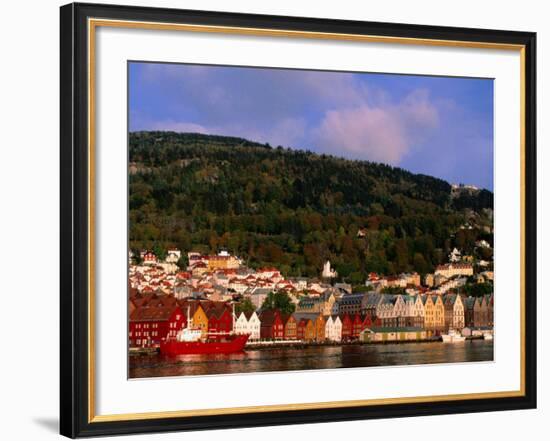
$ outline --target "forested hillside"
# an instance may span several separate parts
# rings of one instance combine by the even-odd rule
[[[130,207],[130,245],[132,249],[177,247],[184,251],[216,252],[224,248],[244,259],[250,266],[275,265],[287,276],[317,276],[325,259],[329,259],[342,278],[352,283],[364,281],[366,272],[374,271],[388,274],[412,270],[425,273],[433,270],[434,265],[445,261],[450,248],[457,246],[465,252],[473,252],[475,241],[484,238],[492,243],[491,221],[493,194],[485,189],[465,197],[451,198],[451,185],[442,180],[382,164],[351,160],[260,144],[239,138],[167,132],[138,132],[130,134]],[[467,221],[473,228],[460,229]]]

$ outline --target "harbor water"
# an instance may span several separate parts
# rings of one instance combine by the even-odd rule
[[[342,345],[338,346],[276,347],[269,348],[248,349],[240,353],[230,354],[184,355],[173,357],[164,356],[158,353],[129,357],[129,378],[136,378],[245,373],[263,372],[386,366],[489,361],[493,361],[493,340],[472,340],[459,343],[446,344],[441,342],[370,344]]]

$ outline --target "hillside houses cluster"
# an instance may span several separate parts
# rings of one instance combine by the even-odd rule
[[[475,328],[492,328],[493,322],[494,294],[471,298],[452,290],[466,283],[467,278],[475,275],[483,281],[492,279],[492,273],[482,276],[475,274],[471,263],[455,262],[437,267],[434,274],[427,276],[423,285],[418,273],[407,273],[387,277],[373,273],[367,276],[365,292],[353,292],[350,285],[343,283],[329,284],[325,279],[285,278],[274,266],[255,270],[244,266],[241,260],[226,253],[213,256],[188,253],[189,266],[183,270],[143,261],[141,265],[129,265],[129,347],[153,347],[159,345],[162,339],[171,338],[191,320],[193,327],[202,329],[204,336],[217,333],[233,332],[250,335],[250,341],[273,340],[316,342],[345,342],[362,339],[362,334],[376,332],[406,332],[412,335],[434,336],[452,329]],[[293,314],[285,314],[277,310],[262,310],[262,305],[269,292],[282,292],[287,294],[296,308]],[[245,299],[250,299],[255,310],[237,314],[233,311]],[[392,288],[397,288],[399,292],[392,292]]]
[[[303,278],[286,279],[276,267],[266,267],[255,270],[244,266],[240,259],[225,253],[213,256],[201,255],[197,253],[188,253],[189,264],[186,270],[166,270],[165,262],[159,263],[147,263],[144,259],[141,265],[129,265],[129,281],[130,287],[142,293],[171,294],[178,299],[193,297],[197,298],[204,297],[216,301],[229,301],[237,297],[248,297],[259,308],[270,291],[283,291],[290,295],[297,302],[299,296],[319,296],[332,285],[320,281]],[[340,284],[350,289],[349,285]]]

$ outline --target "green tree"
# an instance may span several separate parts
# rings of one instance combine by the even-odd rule
[[[421,253],[415,253],[413,259],[413,264],[415,271],[416,271],[421,274],[425,274],[429,272],[430,268],[424,257]]]
[[[480,297],[492,293],[494,288],[492,283],[488,282],[478,283],[467,284],[462,287],[462,291],[466,294],[476,297]]]
[[[142,257],[141,256],[140,250],[136,248],[135,248],[133,249],[132,250],[132,258],[133,262],[137,265],[140,265],[143,261]]]
[[[188,269],[187,268],[189,263],[187,255],[184,254],[186,253],[182,253],[176,264],[182,270]]]
[[[365,276],[360,272],[356,271],[358,272],[354,272],[349,275],[349,283],[353,284],[351,285],[356,285],[360,284],[365,281]]]
[[[153,251],[159,261],[164,261],[167,255],[166,251],[164,247],[157,243],[153,247]]]
[[[235,309],[235,313],[239,316],[242,312],[247,313],[251,313],[255,311],[256,309],[255,305],[254,305],[249,297],[245,297],[242,301],[236,304]]]
[[[295,306],[292,302],[289,296],[286,292],[282,291],[278,291],[276,292],[270,292],[263,302],[261,309],[265,310],[274,309],[278,310],[284,314],[292,314],[295,310]]]

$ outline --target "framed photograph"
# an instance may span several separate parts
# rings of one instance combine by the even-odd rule
[[[536,232],[535,83],[536,37],[534,33],[105,5],[71,4],[61,7],[61,434],[69,437],[254,426],[535,408],[536,404]]]

